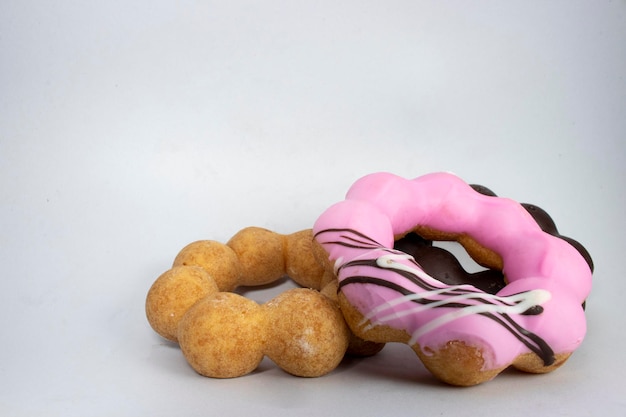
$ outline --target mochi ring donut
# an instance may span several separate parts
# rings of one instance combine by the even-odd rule
[[[584,257],[567,241],[543,231],[524,207],[513,200],[481,194],[455,175],[447,173],[433,173],[410,180],[387,173],[376,173],[361,178],[349,190],[345,200],[330,207],[316,221],[313,230],[338,278],[339,299],[342,312],[353,332],[363,339],[375,342],[400,342],[409,344],[428,370],[439,379],[452,385],[469,386],[488,381],[510,366],[530,373],[544,373],[559,368],[582,342],[587,330],[583,304],[590,291],[592,271]],[[448,285],[426,274],[412,256],[393,248],[394,241],[414,231],[428,240],[457,240],[479,264],[502,270],[507,284],[494,295],[468,284]]]

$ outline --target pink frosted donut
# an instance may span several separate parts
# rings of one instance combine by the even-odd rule
[[[342,311],[354,333],[366,340],[377,342],[403,342],[411,346],[427,368],[439,379],[454,385],[474,385],[491,379],[510,365],[525,371],[537,373],[548,372],[560,366],[581,343],[586,333],[586,321],[582,306],[591,289],[591,269],[581,254],[568,242],[543,231],[521,204],[509,199],[480,194],[458,177],[448,173],[433,173],[409,180],[387,173],[377,173],[361,178],[349,190],[345,200],[330,207],[316,221],[313,230],[316,239],[326,251],[338,278]],[[423,231],[461,242],[479,263],[484,252],[487,265],[500,261],[507,285],[495,294],[486,293],[471,285],[447,285],[425,273],[412,256],[394,249],[394,241],[412,231]]]

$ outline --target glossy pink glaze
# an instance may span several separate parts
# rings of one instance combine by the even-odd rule
[[[402,287],[434,303],[424,306],[400,298],[398,291],[369,283],[343,285],[341,290],[348,299],[373,325],[382,324],[405,330],[412,336],[411,344],[416,343],[425,348],[436,350],[451,340],[461,340],[481,348],[486,359],[485,368],[490,369],[509,365],[519,354],[531,351],[512,331],[492,318],[511,318],[514,324],[537,335],[556,353],[567,353],[577,349],[586,332],[586,320],[581,306],[591,290],[591,270],[581,255],[567,242],[543,232],[522,206],[513,200],[479,194],[458,177],[448,173],[433,173],[410,180],[386,173],[377,173],[361,178],[349,190],[345,200],[330,207],[315,223],[313,231],[335,265],[340,282],[359,276],[377,278]],[[466,233],[501,256],[508,285],[493,298],[469,285],[450,287],[425,274],[410,256],[393,251],[394,238],[414,229],[418,225],[453,233]],[[505,306],[514,303],[507,296],[524,293],[519,305],[540,305],[544,310],[539,314],[527,315]],[[437,289],[454,293],[464,304],[464,308],[442,306],[431,308],[450,301],[451,294],[438,294]],[[376,243],[369,245],[353,245],[354,240],[361,241],[360,237],[333,229],[354,230],[370,238]],[[358,264],[354,261],[373,259],[389,263],[390,269]],[[397,272],[403,268],[418,276],[423,283],[418,285]],[[489,317],[480,313],[489,308]],[[425,282],[429,286],[430,294],[424,287]],[[383,257],[391,254],[389,261]]]

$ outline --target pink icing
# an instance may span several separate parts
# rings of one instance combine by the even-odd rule
[[[459,340],[482,348],[487,370],[509,365],[519,354],[533,351],[542,356],[547,366],[551,354],[572,352],[580,345],[586,332],[586,320],[581,306],[591,290],[591,271],[587,263],[574,247],[563,240],[543,232],[534,220],[521,205],[513,200],[479,194],[458,177],[448,173],[433,173],[409,180],[387,173],[375,173],[362,178],[351,187],[345,199],[326,210],[315,223],[313,231],[335,265],[341,290],[348,300],[366,318],[371,326],[385,325],[404,330],[412,336],[410,344],[418,343],[423,351],[436,350],[451,340]],[[482,245],[493,250],[502,257],[507,284],[495,297],[469,285],[449,286],[427,275],[411,256],[393,250],[394,238],[410,231],[419,225],[450,233],[467,233]]]

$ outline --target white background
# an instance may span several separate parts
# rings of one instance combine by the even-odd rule
[[[8,416],[319,415],[370,416],[393,415],[461,416],[468,415],[626,415],[623,302],[626,162],[626,1],[617,1],[227,1],[115,1],[99,2],[11,0],[0,3],[0,330],[0,414]],[[594,289],[587,302],[588,334],[582,346],[560,370],[538,377],[507,371],[489,383],[467,389],[451,388],[432,379],[406,345],[388,346],[377,356],[366,360],[349,360],[323,378],[305,379],[288,376],[267,359],[252,375],[229,380],[206,379],[193,372],[177,347],[159,338],[145,321],[144,302],[148,288],[184,245],[198,239],[227,240],[241,228],[254,225],[286,234],[310,227],[324,208],[341,199],[351,183],[364,174],[383,170],[410,177],[441,170],[453,171],[469,182],[484,184],[503,196],[540,205],[554,217],[561,232],[582,242],[595,259]],[[262,302],[265,293],[249,293]]]

